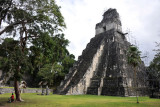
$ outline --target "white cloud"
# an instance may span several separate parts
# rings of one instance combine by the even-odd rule
[[[67,28],[65,31],[66,38],[70,40],[70,44],[68,48],[70,52],[74,54],[77,58],[81,54],[83,50],[89,42],[91,38],[95,37],[95,25],[101,21],[103,12],[107,9],[110,8],[116,8],[120,15],[122,23],[123,31],[126,31],[128,27],[132,33],[130,35],[138,41],[138,44],[140,49],[143,53],[141,54],[144,54],[147,50],[149,53],[149,61],[151,61],[154,56],[154,52],[152,51],[155,47],[155,41],[159,42],[160,38],[160,12],[158,12],[160,9],[160,0],[56,0],[58,4],[62,7],[61,10],[66,22]],[[133,38],[131,42],[135,42],[133,40]],[[130,39],[131,41],[131,36]]]

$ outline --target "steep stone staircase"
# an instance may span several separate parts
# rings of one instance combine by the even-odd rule
[[[97,77],[95,77],[91,78],[91,80],[90,87],[88,87],[87,92],[87,94],[98,95],[98,89],[100,86],[100,84],[101,78]]]

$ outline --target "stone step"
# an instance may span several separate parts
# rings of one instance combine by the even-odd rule
[[[103,80],[103,87],[116,87],[120,86],[120,85],[122,82],[121,77],[105,77]]]
[[[87,94],[96,95],[98,95],[98,87],[88,87],[87,92]]]
[[[100,77],[95,77],[95,76],[90,79],[92,80],[100,80],[102,78]]]
[[[109,81],[104,79],[103,83],[103,87],[113,87],[118,86],[118,81],[113,80],[109,80]]]
[[[114,96],[118,96],[116,95],[120,96],[124,96],[125,91],[123,87],[102,87],[102,91],[101,95],[105,95]]]
[[[98,80],[91,80],[90,88],[91,87],[95,86],[93,87],[99,87],[100,85],[100,81]]]

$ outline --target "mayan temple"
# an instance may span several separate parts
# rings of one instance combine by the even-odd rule
[[[134,76],[134,72],[130,65],[128,65],[127,60],[127,51],[130,44],[127,40],[124,33],[122,31],[121,22],[119,16],[119,15],[116,10],[117,9],[109,9],[103,14],[103,18],[101,22],[96,24],[95,33],[95,37],[92,38],[83,51],[81,56],[79,56],[78,60],[70,70],[70,72],[66,75],[64,80],[61,83],[56,92],[60,94],[73,95],[85,94],[100,95],[124,96],[134,96],[135,94]],[[138,85],[138,95],[145,95],[146,83],[146,78],[145,67],[143,63],[144,62],[142,62],[138,69],[137,77]]]

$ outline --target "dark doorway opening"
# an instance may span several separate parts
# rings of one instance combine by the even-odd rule
[[[103,29],[103,31],[106,31],[106,26],[104,26]]]

